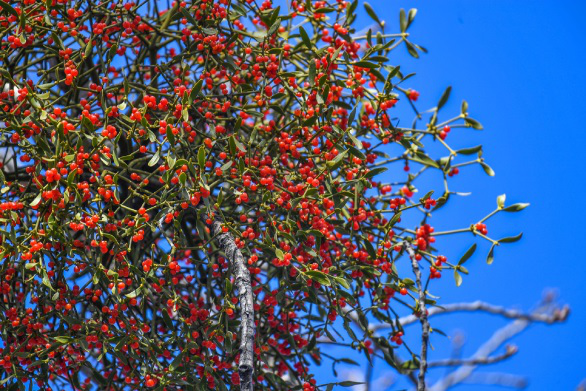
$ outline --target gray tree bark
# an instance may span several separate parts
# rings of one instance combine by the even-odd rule
[[[232,267],[235,278],[235,285],[238,292],[240,307],[241,324],[240,337],[240,356],[239,363],[240,389],[243,391],[253,391],[254,357],[254,350],[253,350],[255,331],[253,299],[251,277],[244,258],[241,252],[236,245],[234,238],[230,232],[223,232],[221,221],[215,220],[212,225],[213,234],[222,250],[228,259]]]

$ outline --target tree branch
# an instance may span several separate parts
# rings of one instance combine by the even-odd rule
[[[566,319],[569,313],[569,309],[565,307],[561,310],[555,306],[551,295],[548,295],[542,304],[532,313],[517,319],[495,332],[490,339],[483,344],[475,353],[472,357],[472,360],[487,360],[491,354],[501,346],[505,342],[523,331],[536,319],[545,323],[551,323],[560,322]],[[435,383],[430,389],[430,391],[443,391],[457,384],[461,383],[472,375],[478,364],[471,365],[464,365]]]
[[[479,373],[474,373],[468,378],[463,381],[462,384],[470,384],[495,385],[513,388],[521,389],[527,387],[527,379],[522,376],[503,373],[490,373],[483,372]]]
[[[512,345],[508,345],[505,353],[495,356],[483,358],[457,359],[447,359],[430,362],[428,365],[429,368],[435,367],[458,366],[483,365],[491,364],[499,362],[504,360],[512,356],[518,352],[518,348]]]
[[[417,391],[426,391],[425,375],[427,368],[427,350],[429,339],[429,331],[430,329],[425,301],[426,300],[426,296],[423,285],[421,281],[421,274],[415,252],[409,243],[405,243],[404,246],[411,260],[412,266],[416,279],[416,283],[419,294],[419,312],[422,331],[421,341],[420,362],[418,377]]]
[[[459,303],[449,304],[442,307],[433,307],[428,312],[428,317],[455,312],[475,312],[480,311],[498,315],[511,319],[521,319],[533,322],[538,322],[550,324],[558,322],[565,319],[569,312],[569,308],[565,307],[552,314],[534,313],[526,313],[516,310],[514,310],[480,301],[466,303]],[[404,326],[417,322],[420,319],[414,315],[408,315],[399,319],[398,323]],[[373,330],[379,330],[391,328],[391,324],[378,324],[373,326]]]
[[[221,221],[215,220],[213,223],[213,233],[220,247],[227,257],[234,270],[235,276],[235,284],[238,291],[239,299],[241,310],[241,333],[239,366],[240,386],[240,391],[253,391],[253,382],[254,364],[253,366],[254,353],[253,349],[255,330],[252,286],[250,274],[246,266],[245,259],[235,243],[234,237],[228,232],[223,231]]]

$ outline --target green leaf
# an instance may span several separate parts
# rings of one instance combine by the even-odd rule
[[[461,110],[461,114],[465,116],[467,116],[468,107],[468,103],[464,100],[462,101]]]
[[[344,319],[344,320],[343,324],[344,328],[350,337],[351,339],[356,341],[358,339],[356,335],[352,329],[347,319]]]
[[[346,279],[341,277],[336,277],[338,276],[332,278],[337,282],[345,288],[348,289],[350,289],[350,285]]]
[[[206,155],[205,148],[203,145],[199,147],[198,154],[198,164],[201,170],[203,171],[205,167],[205,163]]]
[[[312,47],[312,44],[308,34],[302,26],[300,26],[299,29],[302,40],[305,46],[309,49],[313,48]]]
[[[348,152],[348,150],[345,150],[338,154],[335,158],[330,161],[327,162],[327,165],[332,171],[338,168],[341,164],[344,157]]]
[[[456,151],[455,152],[462,155],[471,155],[480,152],[482,149],[482,145],[479,145],[474,147],[461,149]]]
[[[482,130],[483,128],[483,126],[477,121],[469,117],[466,117],[465,120],[466,125],[478,130]]]
[[[451,92],[452,87],[450,85],[444,92],[441,97],[438,103],[437,110],[439,111],[445,104],[448,100]]]
[[[362,68],[375,69],[380,67],[380,64],[373,63],[368,61],[360,61],[352,63],[353,66],[357,66]]]
[[[148,166],[151,167],[157,164],[160,158],[160,150],[157,150],[153,156],[151,158],[148,163]]]
[[[407,28],[411,25],[414,20],[415,17],[417,13],[417,9],[414,8],[409,10],[408,17]]]
[[[508,212],[516,212],[520,211],[524,209],[530,205],[529,203],[517,203],[503,209],[503,211]]]
[[[462,284],[462,277],[458,271],[456,270],[454,270],[454,276],[456,284],[458,287]]]
[[[408,26],[408,23],[406,13],[404,9],[401,9],[400,12],[400,30],[401,32],[405,32]]]
[[[368,179],[369,179],[376,176],[377,175],[388,170],[388,168],[384,167],[380,167],[371,170],[363,176]]]
[[[320,271],[316,270],[310,270],[303,273],[312,279],[312,280],[316,281],[322,285],[327,286],[331,286],[331,282],[326,274]]]
[[[267,36],[270,36],[276,32],[278,28],[281,24],[281,20],[279,17],[272,25],[269,29],[267,33]]]
[[[511,243],[516,242],[522,238],[523,233],[521,231],[521,233],[513,237],[509,237],[503,238],[498,240],[499,243]]]
[[[54,342],[55,341],[60,344],[67,344],[73,341],[73,339],[69,337],[63,336],[58,336],[54,338]]]
[[[476,243],[474,243],[466,252],[461,258],[458,263],[458,265],[462,265],[472,256],[475,251],[477,247]]]
[[[366,384],[362,382],[348,381],[343,381],[337,384],[343,387],[351,387],[357,385]]]
[[[354,107],[350,113],[350,115],[348,117],[348,126],[352,126],[353,121],[354,123],[354,119],[356,116],[356,112],[357,106],[354,106]]]
[[[314,61],[311,61],[309,65],[308,72],[308,81],[310,85],[311,86],[313,86],[315,84],[316,66]]]
[[[410,160],[429,166],[437,168],[439,168],[439,166],[437,162],[429,157],[425,153],[421,151],[417,151],[415,156],[411,158],[410,159]]]
[[[31,207],[33,207],[39,204],[42,198],[42,192],[39,192],[35,198],[30,204]]]
[[[133,298],[137,297],[140,292],[141,287],[140,289],[140,287],[125,295],[128,298]]]
[[[201,79],[197,81],[191,90],[190,94],[190,98],[195,99],[201,90],[202,89],[203,81]]]
[[[488,165],[486,163],[482,162],[480,162],[480,163],[486,174],[490,176],[494,176],[495,174],[494,170]]]
[[[411,56],[415,58],[419,58],[419,55],[415,46],[415,45],[410,42],[406,40],[404,41],[407,48],[408,52]]]
[[[166,134],[167,138],[172,146],[173,145],[175,144],[175,138],[170,125],[167,125]]]
[[[0,1],[0,8],[9,13],[17,18],[19,18],[19,16],[15,9],[7,3],[3,1]]]
[[[493,244],[491,247],[487,256],[487,260],[486,261],[489,265],[493,263],[494,259],[494,249],[496,245],[497,244]]]
[[[379,19],[374,10],[370,4],[366,2],[363,3],[365,4],[363,4],[366,11],[369,16],[382,27],[381,21]]]
[[[172,371],[173,371],[178,368],[181,364],[182,363],[185,350],[178,354],[169,366],[169,370]]]

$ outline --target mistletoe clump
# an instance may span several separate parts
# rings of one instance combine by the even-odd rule
[[[502,196],[495,212],[463,229],[446,232],[434,231],[432,214],[451,200],[450,180],[473,163],[494,174],[483,158],[481,146],[455,150],[447,143],[461,132],[483,128],[469,116],[466,101],[456,115],[440,120],[451,91],[449,87],[433,109],[420,113],[415,105],[420,93],[407,87],[409,78],[393,60],[392,52],[405,49],[416,58],[424,49],[408,40],[416,10],[401,11],[398,23],[384,24],[368,4],[356,1],[289,1],[278,7],[270,0],[195,0],[175,2],[108,0],[100,1],[24,0],[0,3],[0,79],[0,146],[2,159],[0,209],[1,342],[0,383],[12,389],[31,385],[54,390],[215,389],[302,390],[332,389],[315,382],[314,365],[344,362],[321,349],[324,344],[340,341],[370,357],[376,349],[399,373],[424,375],[429,324],[426,309],[437,304],[427,293],[446,272],[454,273],[458,286],[475,245],[458,261],[442,256],[440,235],[466,231],[491,242],[490,263],[495,245],[520,238],[491,239],[484,221],[497,212],[522,210],[525,203],[505,207]],[[403,347],[403,326],[396,320],[405,307],[422,321],[422,352]],[[373,23],[365,34],[356,33],[356,8],[364,6]],[[416,119],[406,128],[395,113],[398,107],[412,107]],[[442,189],[426,189],[420,178],[432,174],[444,180]],[[387,334],[375,335],[370,325],[374,321],[387,323]]]

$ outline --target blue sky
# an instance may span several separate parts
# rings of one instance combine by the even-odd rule
[[[417,8],[419,12],[410,31],[412,40],[428,49],[430,53],[417,60],[410,60],[405,50],[389,63],[400,63],[403,73],[418,72],[407,84],[421,92],[419,108],[434,107],[447,85],[453,86],[451,100],[443,111],[457,113],[461,100],[466,99],[470,106],[470,114],[485,126],[482,132],[465,131],[453,136],[454,145],[462,147],[483,144],[487,161],[497,173],[495,177],[487,177],[476,165],[463,171],[458,181],[453,182],[458,191],[472,191],[472,196],[458,198],[446,212],[449,221],[444,228],[462,228],[493,210],[497,195],[507,193],[507,203],[530,202],[531,206],[522,212],[490,219],[489,230],[498,238],[524,231],[524,238],[519,242],[498,248],[493,265],[484,263],[488,247],[482,244],[467,264],[471,276],[465,276],[463,285],[457,289],[449,273],[436,287],[444,303],[479,299],[493,303],[528,310],[539,300],[545,288],[557,288],[562,302],[570,305],[572,312],[566,324],[552,326],[534,325],[513,341],[520,349],[519,353],[505,363],[486,368],[489,372],[500,371],[526,375],[529,380],[528,390],[573,390],[586,376],[586,289],[586,263],[581,256],[582,197],[586,189],[584,147],[586,141],[585,106],[582,95],[586,85],[586,1],[469,0],[419,1],[369,0],[372,6],[392,30],[397,30],[399,8]],[[461,315],[437,319],[437,326],[451,336],[458,330],[464,330],[467,340],[463,356],[472,354],[481,343],[507,321],[487,315]],[[448,242],[456,245],[446,253],[458,258],[472,242],[470,237]],[[446,338],[434,337],[435,357],[439,357],[438,351],[450,346]],[[456,390],[495,390],[499,387],[463,385]],[[360,23],[366,25],[370,21],[360,6]],[[377,369],[375,378],[385,372]]]

